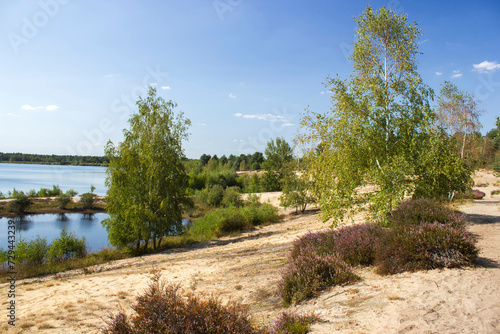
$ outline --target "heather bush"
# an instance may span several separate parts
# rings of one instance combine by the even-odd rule
[[[378,242],[383,230],[379,225],[370,223],[358,224],[343,227],[336,229],[326,229],[304,235],[295,241],[290,254],[293,259],[299,255],[306,249],[310,248],[315,251],[318,255],[333,254],[337,254],[346,262],[351,265],[368,265],[373,264],[375,257],[375,246]]]
[[[405,271],[427,270],[444,267],[449,268],[468,266],[472,265],[478,254],[478,250],[475,245],[476,241],[472,234],[466,230],[465,226],[455,226],[451,224],[443,224],[439,222],[423,222],[419,225],[412,225],[396,227],[386,232],[385,236],[381,241],[377,250],[377,256],[378,272],[381,274],[393,274]]]
[[[159,273],[155,272],[146,292],[137,298],[137,302],[132,307],[135,313],[129,318],[121,312],[109,319],[103,333],[109,334],[140,333],[163,333],[182,334],[186,333],[195,334],[209,333],[218,334],[233,334],[260,333],[252,324],[246,308],[235,302],[222,303],[220,299],[213,297],[203,299],[193,294],[189,294],[186,299],[182,296],[178,285],[171,285],[162,280]]]
[[[301,253],[294,258],[288,256],[289,264],[281,273],[281,279],[278,283],[278,292],[282,299],[284,306],[298,303],[313,296],[318,292],[332,286],[341,284],[359,279],[359,277],[352,272],[351,266],[344,262],[338,254],[327,254],[319,255],[313,247],[308,247],[301,250]]]
[[[383,233],[383,229],[380,225],[372,223],[366,223],[364,224],[358,224],[347,226],[337,229],[337,235],[335,239],[334,250],[346,262],[351,265],[369,265],[374,264],[376,252],[376,247]]]
[[[464,226],[466,217],[445,206],[445,205],[434,200],[422,198],[420,199],[414,199],[405,201],[392,211],[389,218],[390,226],[395,227],[413,225],[418,225],[424,222],[432,223],[435,222],[451,225],[457,227]]]
[[[309,331],[310,325],[321,320],[319,317],[313,314],[301,315],[290,312],[284,311],[276,318],[272,327],[269,334],[304,334]]]

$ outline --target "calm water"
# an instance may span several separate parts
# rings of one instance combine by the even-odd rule
[[[53,185],[58,185],[64,191],[71,189],[75,190],[80,194],[90,191],[92,185],[96,188],[94,193],[98,195],[106,195],[107,190],[105,186],[106,171],[106,167],[88,166],[69,166],[47,165],[17,164],[0,163],[0,191],[5,195],[14,188],[17,190],[21,190],[26,192],[33,189],[37,191],[41,188],[52,188]]]
[[[16,241],[22,237],[29,241],[34,239],[38,236],[46,238],[49,244],[60,235],[60,231],[64,226],[69,231],[73,232],[80,238],[84,236],[90,252],[98,251],[103,248],[110,246],[107,239],[107,232],[100,222],[110,216],[106,213],[98,213],[91,215],[87,215],[76,213],[62,215],[55,214],[46,214],[27,216],[21,219],[19,218],[14,219],[16,222]],[[0,248],[7,249],[7,244],[8,218],[0,218]]]

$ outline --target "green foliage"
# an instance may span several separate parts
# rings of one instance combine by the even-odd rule
[[[254,204],[244,207],[236,207],[220,208],[210,212],[199,218],[194,221],[188,233],[192,235],[202,235],[208,238],[221,236],[250,229],[254,226],[269,222],[270,223],[278,221],[278,212],[276,208],[269,204],[258,205]]]
[[[356,20],[358,27],[352,52],[353,74],[347,81],[337,78],[327,80],[331,88],[333,106],[329,113],[319,114],[308,112],[301,122],[307,132],[298,138],[302,144],[317,146],[306,154],[311,158],[308,170],[309,177],[315,182],[313,193],[318,200],[325,221],[332,218],[334,225],[368,207],[374,220],[378,222],[385,222],[387,214],[417,187],[421,193],[429,194],[434,192],[433,186],[438,187],[437,192],[442,193],[450,188],[441,170],[432,170],[433,161],[439,154],[428,154],[435,115],[429,105],[434,93],[422,80],[416,69],[420,30],[415,23],[408,23],[406,14],[399,14],[383,6],[377,13],[369,6]],[[460,167],[458,171],[453,171],[451,183],[461,185],[465,183],[460,179],[465,173],[455,160],[445,161],[449,169]],[[359,191],[362,186],[370,186],[369,191]],[[426,181],[427,172],[431,175],[431,181]]]
[[[266,171],[262,176],[260,180],[259,187],[261,192],[266,192],[281,191],[280,175],[278,173],[271,171]]]
[[[248,202],[250,204],[258,204],[260,202],[261,196],[256,194],[252,194],[254,193],[247,195],[246,202]]]
[[[241,191],[240,187],[236,186],[232,187],[229,187],[225,189],[223,197],[221,204],[226,207],[230,207],[233,206],[237,207],[242,205],[241,195]]]
[[[160,97],[156,97],[156,89],[150,86],[147,98],[140,98],[137,102],[138,112],[132,115],[129,121],[130,129],[124,131],[125,139],[117,147],[110,141],[106,147],[105,152],[110,162],[107,172],[108,197],[106,206],[111,218],[102,221],[108,232],[108,238],[113,245],[127,245],[134,242],[139,246],[143,240],[146,248],[149,240],[153,240],[153,246],[157,247],[156,241],[164,236],[181,231],[183,207],[189,203],[186,194],[188,179],[183,161],[184,153],[181,142],[188,137],[187,129],[191,122],[181,112],[175,115],[173,110],[177,105],[171,101],[166,101]]]
[[[72,200],[72,198],[69,194],[65,193],[58,196],[56,199],[57,204],[60,209],[64,209]]]
[[[81,195],[79,201],[80,206],[84,209],[91,209],[94,207],[96,200],[96,195],[92,193],[85,193]]]
[[[66,191],[66,194],[70,196],[70,197],[74,197],[79,193],[73,189],[69,189],[71,190]]]
[[[85,242],[85,238],[80,239],[72,232],[68,232],[64,226],[61,231],[60,236],[52,242],[48,250],[47,256],[48,256],[50,262],[59,262],[70,259],[77,258],[85,257],[87,254],[87,247]]]
[[[20,238],[17,242],[16,247],[16,259],[19,264],[25,264],[31,266],[35,266],[42,265],[45,261],[48,250],[48,246],[46,238],[41,238],[37,235],[36,239],[28,242],[24,238]]]
[[[285,167],[289,162],[293,160],[292,149],[285,139],[281,137],[277,137],[276,139],[272,139],[268,141],[265,152],[266,159],[263,164],[263,168],[268,171],[272,171],[277,172],[279,175]]]
[[[481,128],[479,117],[483,111],[478,109],[479,101],[475,100],[474,96],[464,91],[459,90],[457,86],[449,81],[445,81],[442,86],[438,100],[438,117],[439,125],[448,131],[451,136],[458,135],[462,138],[457,144],[456,150],[460,158],[464,158],[467,136],[472,134]]]
[[[122,312],[110,317],[103,332],[107,334],[152,333],[164,333],[181,334],[185,333],[200,334],[210,333],[217,334],[247,334],[261,332],[252,325],[246,308],[235,302],[230,302],[223,304],[221,300],[215,297],[203,299],[193,294],[184,297],[178,285],[166,284],[157,270],[152,276],[150,283],[144,294],[138,297],[136,303],[132,307],[134,313],[130,319]]]
[[[422,151],[415,172],[417,176],[414,180],[415,186],[413,198],[447,198],[452,200],[456,192],[465,192],[469,190],[473,183],[472,176],[472,168],[466,164],[465,160],[460,158],[454,153],[453,142],[445,133],[441,131],[431,133],[425,141],[426,149]]]
[[[30,163],[37,164],[60,165],[81,165],[104,166],[108,164],[108,161],[106,157],[92,156],[83,156],[61,155],[42,155],[36,154],[14,153],[4,153],[0,152],[0,162],[17,163]]]
[[[275,319],[274,324],[270,332],[272,334],[304,334],[309,332],[310,325],[321,320],[319,317],[314,314],[304,314],[306,315],[297,314],[287,311],[282,311],[279,316]]]
[[[498,157],[497,157],[493,166],[493,170],[498,173],[500,173],[500,156]]]
[[[305,163],[301,164],[298,160],[297,163],[289,164],[287,172],[284,175],[282,181],[282,188],[283,194],[279,197],[280,205],[284,207],[284,208],[295,207],[296,211],[304,212],[309,204],[314,203],[315,199],[312,194],[313,183],[306,172]]]
[[[36,197],[55,197],[60,195],[63,193],[59,186],[53,185],[53,188],[51,189],[45,188],[41,188],[37,194],[36,193]]]
[[[20,213],[24,213],[27,208],[32,204],[32,200],[21,191],[17,192],[14,188],[13,194],[14,200],[11,200],[8,204],[8,210],[11,212]]]

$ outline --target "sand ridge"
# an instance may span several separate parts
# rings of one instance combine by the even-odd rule
[[[235,300],[248,305],[257,322],[268,323],[282,310],[279,297],[275,293],[280,271],[286,263],[286,256],[294,239],[306,232],[324,228],[316,211],[301,215],[292,215],[289,210],[283,223],[260,227],[253,231],[235,237],[225,238],[159,254],[121,260],[95,267],[86,271],[80,270],[17,282],[17,326],[13,330],[3,319],[0,325],[0,332],[19,333],[98,333],[108,314],[122,310],[129,313],[136,296],[142,293],[148,284],[150,271],[155,268],[161,270],[164,278],[175,283],[180,283],[185,291],[216,295],[225,300]],[[485,199],[461,206],[460,210],[469,215],[469,229],[479,237],[480,265],[476,268],[435,270],[386,276],[376,275],[373,268],[356,269],[362,280],[350,285],[335,287],[323,293],[317,298],[306,301],[293,308],[300,312],[313,311],[320,315],[324,321],[313,326],[311,333],[331,333],[335,331],[342,333],[500,333],[500,223],[499,196],[488,195]],[[6,284],[0,284],[0,309],[6,309]],[[279,193],[262,194],[262,200],[276,204]],[[483,171],[477,178],[488,179],[492,187],[499,179]]]

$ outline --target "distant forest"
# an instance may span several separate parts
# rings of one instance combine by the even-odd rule
[[[109,162],[108,158],[104,156],[85,156],[63,155],[43,155],[35,154],[13,153],[4,153],[0,152],[0,163],[15,163],[38,164],[61,165],[68,165],[91,166],[107,166]]]

